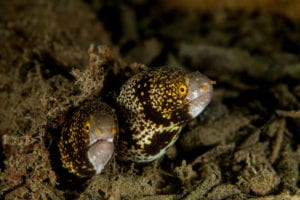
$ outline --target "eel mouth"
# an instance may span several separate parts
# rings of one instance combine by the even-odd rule
[[[114,152],[114,138],[112,137],[110,137],[106,139],[99,139],[92,143],[89,148],[87,154],[90,162],[93,166],[96,173],[97,174],[101,173],[101,172],[112,156]]]
[[[200,87],[200,88],[194,91],[193,91],[189,98],[189,103],[194,104],[199,104],[199,106],[204,105],[206,105],[207,102],[208,104],[211,100],[213,92],[213,86],[209,83],[203,83]]]
[[[213,94],[213,85],[217,83],[216,82],[211,80],[207,77],[199,72],[193,72],[188,75],[189,79],[192,80],[188,83],[188,87],[189,89],[187,95],[187,103],[185,106],[188,104],[188,111],[191,117],[193,118],[199,115],[205,108],[208,105],[212,98]]]
[[[97,145],[101,144],[99,145],[106,144],[113,144],[114,142],[114,137],[108,137],[110,138],[103,139],[99,139],[95,141],[91,144],[90,143],[89,148],[93,147],[93,146]]]

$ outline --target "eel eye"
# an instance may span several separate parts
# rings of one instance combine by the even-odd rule
[[[90,129],[91,124],[88,122],[86,122],[84,128],[85,126],[85,130],[87,131],[91,130]]]
[[[180,84],[179,89],[179,93],[181,96],[185,96],[187,93],[187,86],[184,84]]]

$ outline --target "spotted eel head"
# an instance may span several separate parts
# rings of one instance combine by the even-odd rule
[[[146,118],[159,123],[164,124],[174,123],[175,124],[182,124],[195,117],[200,114],[210,101],[212,96],[213,88],[210,80],[205,76],[198,72],[187,72],[187,71],[169,68],[159,68],[159,69],[151,71],[143,75],[136,85],[135,92],[136,99],[138,99],[140,104],[138,112],[145,114]]]

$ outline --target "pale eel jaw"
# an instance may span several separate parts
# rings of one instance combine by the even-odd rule
[[[210,102],[213,95],[213,85],[212,87],[213,82],[204,75],[199,72],[188,73],[188,79],[193,81],[188,81],[188,85],[189,91],[188,89],[187,97],[189,104],[188,112],[191,117],[193,118],[199,115],[205,108],[209,103]]]
[[[89,148],[87,152],[88,158],[90,162],[93,166],[97,174],[101,173],[103,169],[108,162],[112,156],[114,151],[114,139],[115,138],[111,137],[110,138],[98,140],[93,143]]]

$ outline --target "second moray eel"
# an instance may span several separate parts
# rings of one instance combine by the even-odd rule
[[[133,76],[121,87],[120,93],[117,98],[119,116],[120,128],[117,153],[118,158],[122,160],[129,160],[140,163],[152,161],[164,155],[166,151],[177,139],[182,128],[186,123],[200,114],[211,100],[213,92],[212,81],[202,74],[198,72],[189,72],[184,70],[164,67],[157,69],[144,71]]]

